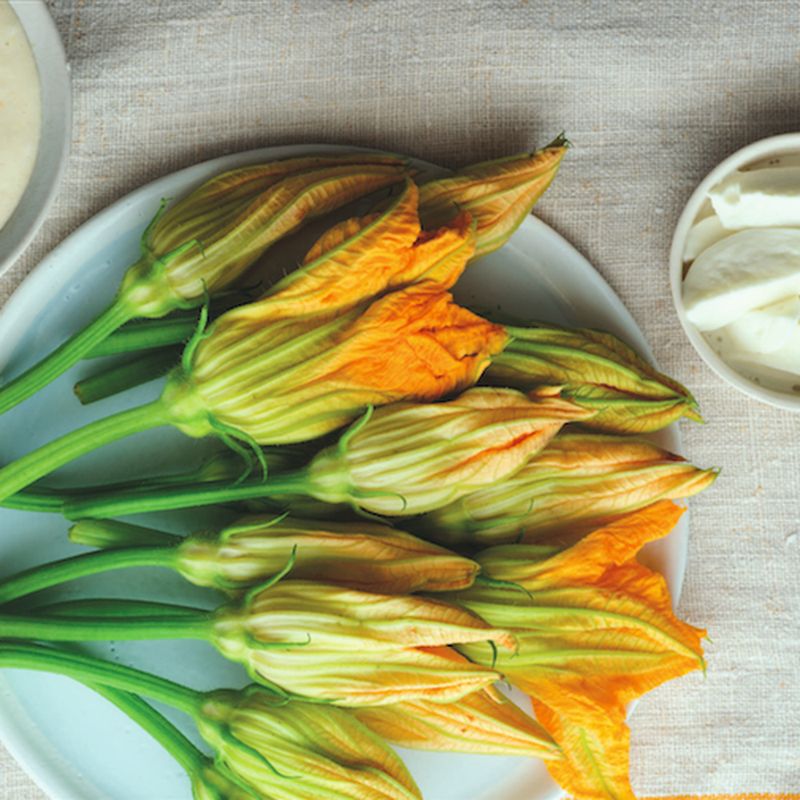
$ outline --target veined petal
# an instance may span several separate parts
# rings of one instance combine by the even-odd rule
[[[533,153],[525,153],[469,166],[449,177],[429,182],[421,186],[421,210],[426,228],[440,224],[458,209],[468,211],[477,222],[477,245],[475,257],[487,254],[502,246],[530,212],[532,207],[551,183],[566,152],[566,140],[560,137],[550,145]]]
[[[412,515],[442,506],[483,486],[491,485],[511,475],[523,465],[531,455],[541,450],[567,422],[583,419],[586,411],[555,397],[535,403],[514,390],[484,388],[467,391],[454,400],[435,404],[397,404],[378,411],[351,436],[347,433],[347,448],[334,446],[320,453],[309,466],[309,493],[326,502],[352,502],[372,512],[393,515]]]
[[[357,220],[349,220],[335,227],[313,246],[303,266],[287,275],[267,292],[259,301],[242,306],[227,313],[230,322],[242,319],[263,323],[273,319],[315,314],[330,314],[348,310],[396,285],[408,282],[413,246],[421,231],[417,213],[418,191],[414,183],[407,179],[403,190],[384,212]]]
[[[405,766],[390,748],[348,712],[328,705],[286,701],[258,687],[252,686],[240,691],[221,691],[211,694],[204,704],[198,726],[203,736],[217,752],[219,761],[234,775],[253,787],[260,796],[286,800],[410,800],[422,797]]]
[[[418,521],[415,528],[441,543],[470,546],[500,544],[513,541],[568,541],[660,500],[693,496],[716,480],[716,470],[703,470],[650,443],[624,437],[561,432],[540,454],[531,459],[516,473],[502,482],[487,487],[433,512]]]
[[[533,703],[537,718],[559,744],[563,754],[563,759],[545,762],[552,777],[571,795],[580,800],[635,800],[629,777],[630,732],[623,718],[608,715],[603,708],[598,708],[589,703],[580,708],[572,707],[567,712],[562,712],[534,698]]]
[[[363,707],[355,710],[356,716],[369,727],[388,741],[405,748],[452,752],[530,756],[547,759],[560,758],[560,750],[540,725],[516,705],[496,691],[481,690],[466,696],[457,702],[445,704],[435,703],[425,700],[415,700],[378,707]]]
[[[253,516],[240,519],[215,536],[199,534],[185,538],[176,549],[178,568],[185,577],[198,585],[211,586],[229,591],[240,591],[260,584],[279,571],[294,557],[291,576],[388,594],[400,594],[418,591],[454,591],[471,585],[479,569],[475,562],[404,532],[384,525],[364,522],[328,522],[266,516]]]

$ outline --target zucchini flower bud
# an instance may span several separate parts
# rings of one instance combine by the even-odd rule
[[[195,534],[181,541],[176,550],[176,569],[191,582],[228,591],[240,591],[262,583],[280,570],[294,557],[292,572],[294,578],[323,581],[364,591],[377,591],[387,594],[400,594],[421,591],[453,591],[471,586],[479,568],[475,562],[399,530],[375,523],[306,521],[281,517],[246,517],[214,535]]]
[[[263,444],[291,443],[319,437],[357,418],[368,405],[381,405],[403,400],[430,401],[473,384],[506,340],[503,329],[456,305],[449,294],[425,282],[390,294],[372,303],[366,310],[356,309],[344,314],[261,321],[255,316],[243,318],[241,313],[223,315],[199,345],[187,373],[176,372],[168,383],[163,399],[175,412],[176,426],[190,435],[205,435],[220,427]]]
[[[530,716],[496,690],[490,689],[475,692],[453,703],[439,704],[423,700],[411,700],[384,706],[357,708],[353,712],[361,722],[390,742],[403,748],[450,752],[525,756],[550,760],[560,758],[560,749],[544,729]]]
[[[487,578],[498,583],[472,588],[456,595],[457,601],[489,622],[513,631],[520,645],[512,658],[474,644],[457,648],[477,663],[494,663],[512,683],[553,708],[562,709],[574,698],[584,697],[607,708],[609,714],[624,717],[625,704],[665,681],[704,666],[701,642],[705,633],[677,619],[672,609],[669,593],[662,577],[636,560],[637,551],[646,543],[665,536],[674,526],[684,510],[669,501],[662,501],[596,531],[568,549],[548,555],[531,545],[507,545],[487,550],[477,556]]]
[[[142,257],[129,268],[110,307],[84,329],[73,336],[42,361],[0,389],[0,413],[10,409],[67,370],[123,324],[137,317],[162,317],[177,308],[198,307],[208,295],[226,289],[276,241],[300,227],[307,220],[325,214],[353,200],[405,179],[405,163],[390,156],[351,156],[303,158],[241,168],[212,179],[154,219],[141,237]]]
[[[401,800],[417,800],[421,798],[419,790],[399,757],[378,737],[346,710],[324,705],[287,701],[257,687],[250,687],[241,691],[218,691],[208,695],[197,723],[203,738],[214,748],[218,759],[233,776],[244,784],[258,788],[258,797],[268,797],[277,800]]]
[[[523,541],[528,542],[551,536],[580,535],[659,500],[689,497],[707,488],[716,478],[716,470],[697,468],[680,457],[644,440],[600,434],[565,432],[558,436],[514,475],[426,515],[415,523],[415,529],[436,540],[452,546],[484,546]]]
[[[414,283],[420,275],[412,259],[413,247],[420,234],[418,214],[418,188],[408,179],[402,191],[383,212],[346,220],[327,231],[308,252],[302,266],[286,275],[258,301],[230,310],[227,315],[228,324],[249,320],[262,325],[269,320],[316,314],[332,315],[346,311],[390,289]]]
[[[477,223],[477,242],[474,258],[485,255],[504,245],[551,183],[567,150],[567,140],[561,135],[544,148],[533,153],[525,153],[469,166],[449,177],[429,182],[421,187],[420,210],[426,227],[440,225],[460,209],[469,213]]]
[[[286,580],[250,593],[241,603],[223,607],[215,613],[212,636],[215,646],[227,657],[244,665],[253,678],[292,694],[345,706],[379,705],[424,697],[435,702],[451,702],[488,685],[498,678],[496,671],[445,657],[447,645],[491,640],[504,647],[513,647],[513,638],[503,631],[492,628],[476,616],[450,604],[410,595],[396,596],[364,592],[331,585],[295,580]]]
[[[511,386],[535,395],[548,395],[557,393],[596,413],[585,425],[597,430],[610,433],[644,433],[658,430],[683,417],[699,420],[696,401],[685,387],[655,369],[631,349],[611,334],[585,329],[568,330],[550,327],[508,328],[509,340],[502,353],[495,357],[486,373],[486,380],[493,384]]]
[[[564,760],[546,763],[555,778],[576,796],[596,798],[632,796],[628,782],[629,732],[625,723],[626,703],[666,681],[705,666],[702,649],[704,632],[676,618],[664,578],[636,560],[637,551],[646,543],[664,537],[675,525],[683,510],[670,501],[662,501],[597,530],[567,550],[548,554],[532,545],[510,545],[486,550],[478,556],[487,577],[497,582],[457,594],[458,601],[493,624],[509,627],[518,639],[518,649],[512,659],[472,644],[458,648],[477,663],[495,663],[509,681],[532,697],[538,720],[562,748]]]
[[[342,164],[338,158],[311,169],[302,169],[303,159],[293,159],[295,168],[281,162],[263,167],[241,168],[211,180],[177,203],[146,230],[142,241],[143,259],[129,271],[119,292],[136,308],[136,316],[162,316],[173,308],[198,305],[207,294],[214,294],[230,286],[272,244],[295,230],[306,221],[325,214],[355,199],[397,182],[404,177],[404,165],[393,158],[379,156],[375,160],[349,157]],[[282,163],[290,171],[282,175],[276,170]]]
[[[314,458],[308,468],[308,494],[331,503],[349,502],[371,512],[388,515],[415,515],[450,503],[465,495],[504,480],[518,470],[530,457],[544,448],[566,422],[586,419],[590,413],[567,401],[553,397],[533,402],[515,390],[479,388],[467,391],[452,401],[430,404],[397,404],[380,410],[351,428],[336,445],[327,449]]]

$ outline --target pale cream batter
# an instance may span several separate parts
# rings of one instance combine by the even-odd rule
[[[21,25],[7,0],[0,0],[0,229],[6,223],[16,207],[30,179],[36,158],[40,136],[41,116],[40,86],[36,64],[29,44]]]

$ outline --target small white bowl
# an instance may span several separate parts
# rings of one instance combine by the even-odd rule
[[[800,133],[792,133],[772,137],[755,142],[732,154],[711,171],[692,194],[678,221],[673,238],[669,257],[671,285],[674,302],[679,319],[690,341],[703,360],[722,378],[737,389],[757,400],[779,408],[800,412],[800,395],[765,388],[739,373],[720,358],[696,327],[688,320],[682,297],[682,287],[684,268],[683,256],[689,231],[707,199],[708,191],[732,172],[755,163],[788,156],[800,157]]]
[[[28,38],[37,66],[40,84],[42,110],[40,139],[37,156],[30,180],[14,212],[0,231],[0,276],[6,271],[27,246],[41,225],[52,203],[67,160],[71,138],[71,90],[69,69],[61,40],[54,22],[43,0],[10,0],[11,8],[16,14]]]

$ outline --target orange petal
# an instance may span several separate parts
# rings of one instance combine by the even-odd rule
[[[579,712],[572,708],[569,713],[560,713],[541,701],[534,699],[533,704],[537,719],[560,746],[564,758],[545,762],[548,770],[559,785],[578,800],[636,800],[629,779],[629,764],[630,732],[623,719],[606,715],[604,711],[587,704]]]
[[[382,737],[401,747],[437,751],[530,756],[548,759],[561,757],[558,748],[539,724],[513,703],[498,693],[482,690],[473,693],[453,703],[440,704],[422,700],[415,700],[384,706],[359,709],[355,712],[359,719]]]
[[[282,279],[259,301],[242,306],[227,313],[228,323],[245,319],[263,323],[275,319],[322,313],[328,314],[345,311],[383,292],[395,283],[404,281],[408,271],[412,247],[421,231],[417,214],[418,191],[413,182],[407,181],[403,190],[384,213],[359,220],[349,220],[327,233],[311,249],[304,265]]]
[[[444,289],[451,288],[462,274],[469,261],[474,255],[476,244],[476,227],[470,215],[464,212],[453,218],[447,225],[432,232],[423,232],[414,246],[412,253],[412,265],[409,271],[416,276],[415,280],[429,280]]]

